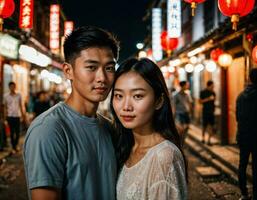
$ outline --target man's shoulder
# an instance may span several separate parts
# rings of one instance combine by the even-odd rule
[[[31,124],[28,130],[28,132],[33,130],[34,128],[41,129],[45,129],[45,128],[49,129],[56,128],[60,127],[60,124],[62,120],[65,116],[62,115],[62,111],[60,105],[56,105],[46,111],[34,119]]]

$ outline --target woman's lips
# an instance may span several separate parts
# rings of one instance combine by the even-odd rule
[[[121,116],[123,120],[123,121],[128,122],[129,122],[133,121],[135,117],[133,116]]]

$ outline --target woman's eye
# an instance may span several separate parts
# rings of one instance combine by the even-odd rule
[[[117,99],[121,99],[122,97],[122,95],[118,94],[114,94],[114,97]]]
[[[134,97],[137,101],[138,100],[143,98],[143,95],[137,94],[138,95],[134,95]]]

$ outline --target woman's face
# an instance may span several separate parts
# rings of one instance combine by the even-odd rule
[[[138,73],[131,71],[120,76],[117,80],[114,86],[114,95],[112,103],[115,112],[120,121],[124,127],[130,129],[143,131],[152,130],[152,125],[151,127],[154,112],[156,108],[156,104],[154,92],[150,85],[141,77]]]

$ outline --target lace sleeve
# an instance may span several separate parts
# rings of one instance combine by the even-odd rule
[[[184,163],[182,155],[178,149],[173,149],[167,148],[162,150],[158,153],[156,157],[157,166],[153,170],[154,174],[151,178],[151,186],[149,190],[149,199],[152,200],[160,199],[163,200],[187,200],[187,187],[185,175],[185,170]]]

